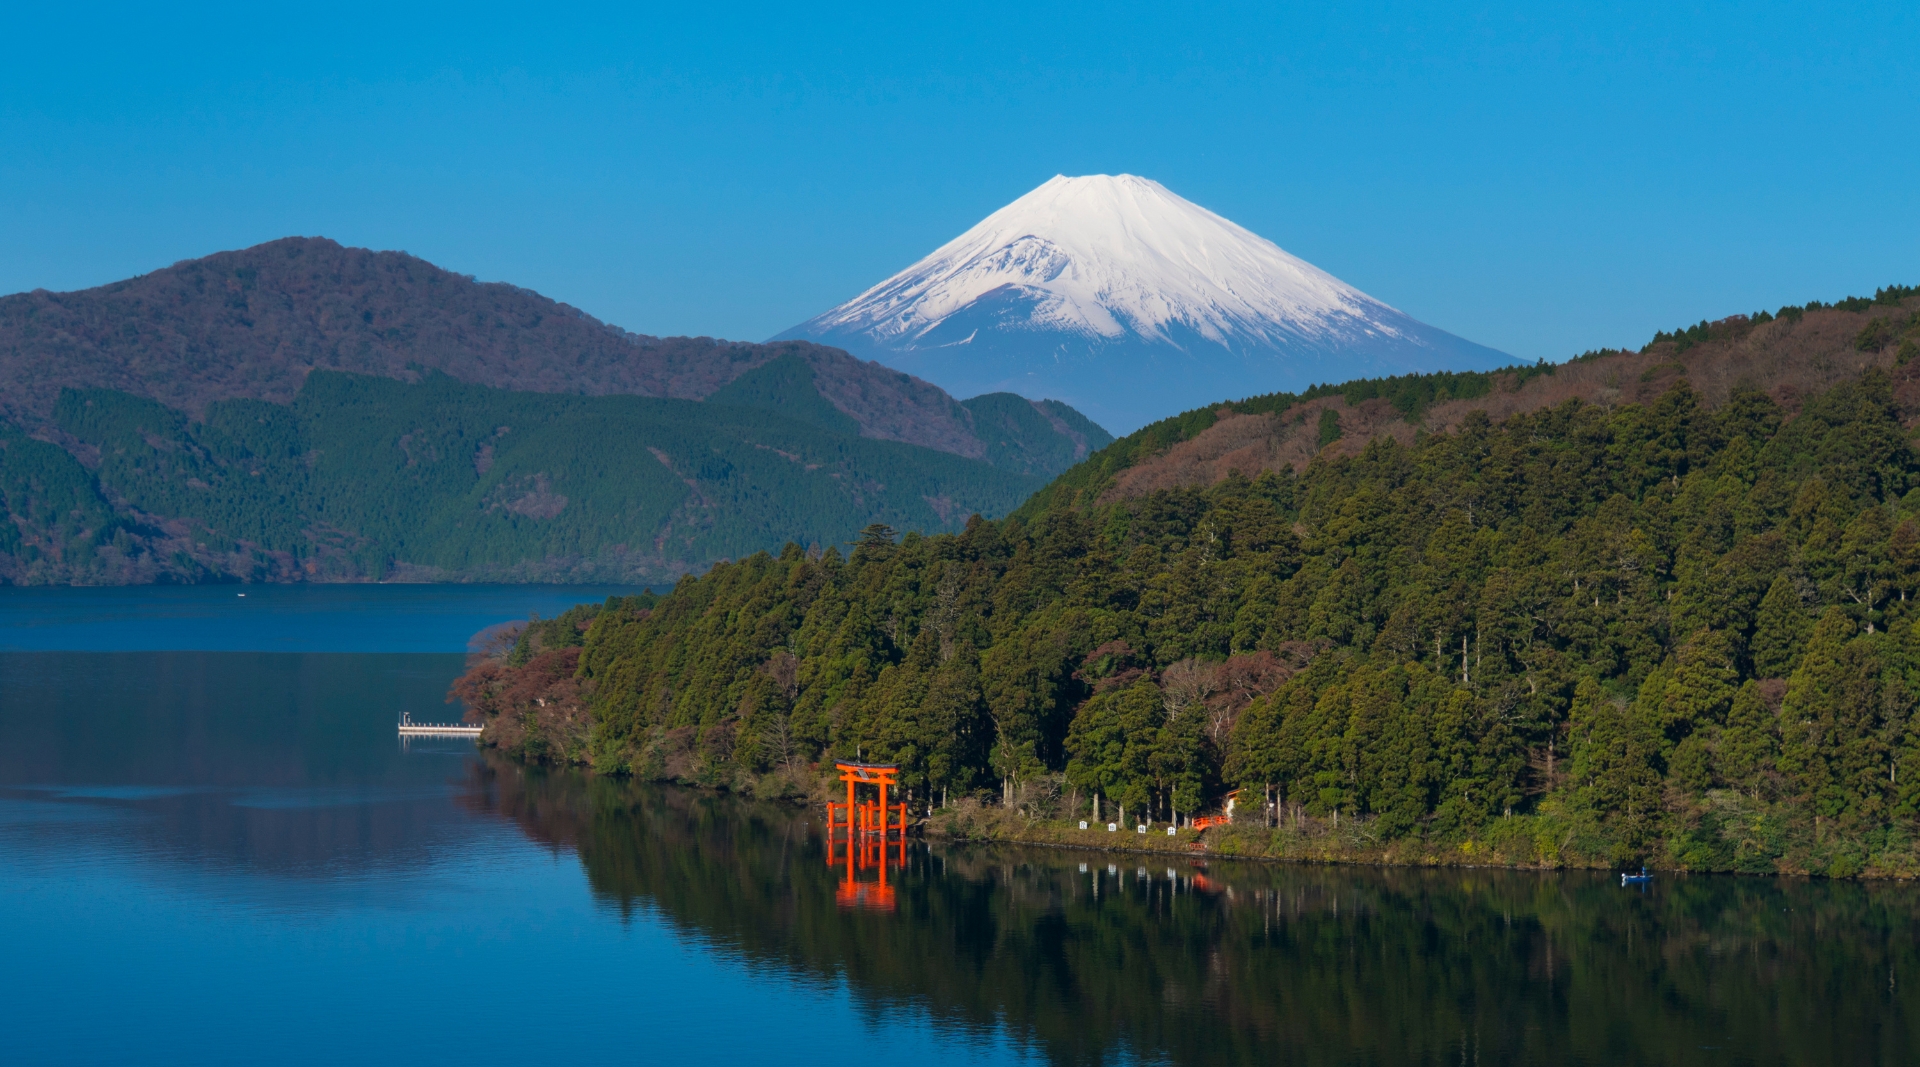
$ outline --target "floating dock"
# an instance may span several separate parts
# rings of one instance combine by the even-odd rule
[[[479,725],[460,723],[442,724],[412,723],[409,713],[404,713],[398,727],[398,733],[402,736],[450,736],[477,737],[481,734],[483,727]]]

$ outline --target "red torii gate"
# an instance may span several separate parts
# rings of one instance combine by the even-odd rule
[[[888,804],[888,788],[897,786],[898,765],[837,762],[836,767],[847,786],[847,802],[826,802],[827,864],[836,867],[836,837],[845,842],[845,880],[836,890],[836,901],[846,907],[874,907],[891,910],[895,903],[894,890],[886,878],[889,858],[904,867],[907,823],[907,804]],[[855,871],[870,866],[878,867],[878,882],[856,881]],[[874,785],[878,800],[862,803],[856,795],[857,786]],[[897,831],[898,858],[888,856],[889,835]]]
[[[907,829],[907,804],[888,804],[888,788],[897,786],[898,765],[894,764],[876,764],[836,762],[835,766],[847,788],[846,803],[827,802],[827,829],[830,840],[837,829],[846,829],[850,841],[853,834],[878,834],[883,841],[892,832],[897,831],[903,838]],[[878,799],[873,803],[857,802],[856,788],[861,785],[871,785],[877,787]]]

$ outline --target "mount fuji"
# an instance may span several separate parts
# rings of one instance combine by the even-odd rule
[[[993,214],[909,268],[774,339],[811,339],[919,376],[961,397],[999,391],[1067,402],[1117,435],[1207,403],[1358,378],[1443,370],[1488,370],[1517,364],[1515,358],[1426,325],[1148,179],[1125,174],[1054,178]]]

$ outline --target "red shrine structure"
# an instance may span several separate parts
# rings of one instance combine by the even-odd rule
[[[842,907],[864,907],[891,910],[895,907],[895,890],[888,882],[888,863],[904,866],[908,814],[905,802],[889,804],[889,788],[897,788],[898,765],[836,762],[836,767],[847,787],[846,803],[829,801],[826,805],[827,862],[830,868],[844,864],[845,876],[836,891],[836,900]],[[872,868],[877,871],[877,881],[858,880],[855,873]],[[875,794],[870,801],[858,795],[861,786],[872,786]]]

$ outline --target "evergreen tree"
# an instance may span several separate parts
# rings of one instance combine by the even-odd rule
[[[1341,421],[1338,412],[1331,408],[1326,408],[1321,411],[1318,421],[1317,444],[1321,449],[1341,439],[1342,434]]]
[[[1770,779],[1778,753],[1778,727],[1773,713],[1764,700],[1759,683],[1749,679],[1740,688],[1732,702],[1716,753],[1716,777],[1723,783],[1758,799],[1764,786]]]
[[[1731,644],[1724,633],[1705,629],[1696,634],[1677,651],[1673,668],[1661,694],[1658,722],[1669,742],[1677,743],[1696,731],[1719,724],[1724,718],[1735,693],[1739,676],[1733,662]]]
[[[1100,793],[1128,809],[1144,815],[1154,787],[1154,761],[1161,741],[1160,728],[1164,722],[1161,693],[1149,677],[1143,676],[1132,685],[1095,696],[1084,705],[1070,727],[1066,746],[1069,757],[1069,778],[1079,787]]]
[[[1788,575],[1781,575],[1774,580],[1761,602],[1750,647],[1755,674],[1759,677],[1785,677],[1791,673],[1811,626],[1811,621],[1803,607],[1797,590]]]
[[[1820,815],[1856,821],[1882,813],[1891,788],[1891,753],[1887,751],[1879,642],[1869,637],[1853,638],[1855,624],[1843,608],[1829,607],[1816,627],[1800,665],[1789,682],[1782,710],[1781,770]]]
[[[1618,844],[1617,860],[1631,859],[1652,838],[1658,814],[1660,773],[1655,765],[1658,755],[1656,731],[1635,708],[1612,701],[1592,679],[1582,679],[1576,689],[1569,717],[1572,750],[1570,774],[1575,784],[1574,801],[1576,808],[1607,824]]]

